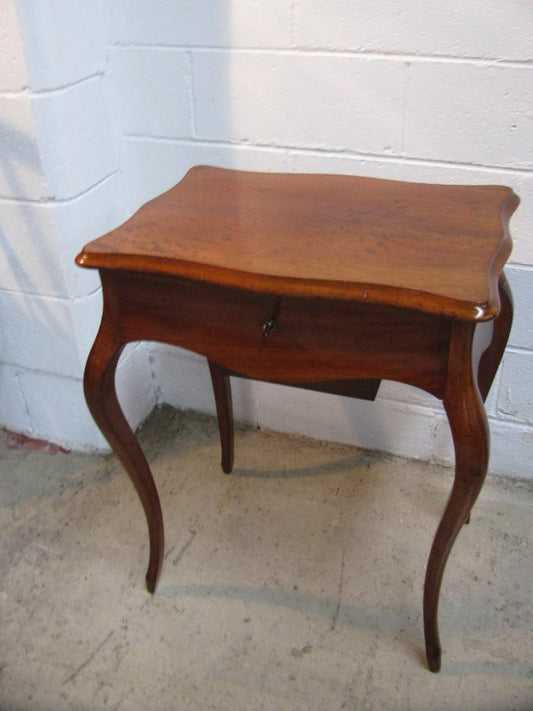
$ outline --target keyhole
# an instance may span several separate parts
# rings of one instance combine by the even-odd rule
[[[269,317],[264,323],[262,327],[262,333],[265,338],[272,332],[277,329],[277,323],[274,317]]]

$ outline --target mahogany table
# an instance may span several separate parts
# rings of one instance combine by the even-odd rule
[[[374,400],[381,378],[399,381],[421,388],[442,400],[450,423],[456,458],[454,484],[428,558],[424,589],[424,625],[428,668],[439,671],[441,658],[437,615],[440,586],[450,550],[478,495],[488,467],[489,437],[484,402],[502,357],[512,321],[512,298],[502,270],[512,248],[507,224],[519,201],[510,188],[495,186],[449,186],[407,183],[345,176],[253,173],[201,166],[193,168],[177,186],[148,203],[120,227],[87,245],[77,257],[77,264],[100,270],[104,300],[101,326],[87,362],[84,380],[87,402],[95,420],[129,474],[144,508],[150,537],[150,556],[146,579],[148,590],[154,592],[163,560],[164,538],[160,501],[148,463],[124,417],[115,393],[114,374],[121,351],[127,342],[149,340],[175,344],[207,357],[215,396],[221,440],[223,471],[231,472],[233,460],[233,422],[229,376],[234,375]]]

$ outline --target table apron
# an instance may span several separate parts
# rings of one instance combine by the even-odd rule
[[[420,313],[413,310],[332,299],[296,297],[250,291],[186,279],[132,272],[102,270],[106,314],[112,319],[121,343],[145,340],[172,344],[198,353],[234,372],[253,378],[283,382],[307,382],[359,378],[383,378],[413,384],[441,398],[444,392],[451,327],[449,319]]]

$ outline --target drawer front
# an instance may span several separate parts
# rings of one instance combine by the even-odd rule
[[[445,376],[450,326],[448,320],[408,310],[321,298],[307,298],[258,293],[187,280],[126,272],[115,272],[107,275],[114,298],[123,341],[151,340],[169,343],[197,352],[237,373],[253,378],[283,382],[307,382],[357,378],[386,378],[415,384],[440,396]]]

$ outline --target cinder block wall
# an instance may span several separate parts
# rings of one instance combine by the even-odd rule
[[[44,48],[40,28],[47,18],[25,15],[26,60],[38,83],[21,92],[20,105],[47,99],[54,112],[40,135],[55,131],[59,157],[51,154],[43,172],[55,201],[46,205],[56,215],[61,199],[73,215],[69,235],[72,256],[87,234],[103,232],[151,197],[177,182],[192,164],[205,163],[260,170],[338,172],[415,181],[510,184],[523,200],[511,227],[516,246],[507,272],[515,295],[517,315],[506,357],[488,401],[492,440],[491,471],[530,478],[528,460],[533,434],[533,332],[528,308],[533,290],[533,64],[533,14],[528,2],[507,4],[491,0],[447,0],[422,8],[418,0],[291,0],[223,0],[192,3],[137,0],[117,0],[108,4],[77,2],[57,22],[68,30],[74,48],[57,41]],[[453,461],[447,424],[439,402],[411,388],[385,382],[376,403],[364,403],[255,383],[235,382],[236,417],[265,426],[345,441],[409,456]],[[138,403],[168,402],[177,406],[214,411],[205,364],[196,356],[158,345],[135,349],[120,370],[123,397],[132,423],[145,413]],[[77,359],[83,361],[96,327],[99,296],[92,277],[75,274],[70,266],[65,272],[78,290],[60,292],[71,311],[85,307],[85,319],[75,319]],[[66,161],[76,176],[63,177],[61,157],[66,159],[64,140],[59,141],[57,121],[64,121],[73,144],[77,144],[74,105],[79,117],[106,112],[106,124],[91,134],[86,160],[98,164],[100,172],[74,169],[79,161]],[[50,58],[42,85],[30,59],[40,41],[40,56]],[[46,381],[57,374],[17,361],[19,382],[38,371]],[[131,396],[144,373],[152,391]],[[82,229],[76,218],[86,216],[92,198],[91,220]],[[67,232],[52,231],[64,249]],[[27,288],[18,287],[17,298],[29,298]],[[79,384],[79,366],[72,370],[72,383]],[[79,425],[91,443],[90,424]]]
[[[100,2],[52,0],[48,2],[0,0],[0,50],[2,54],[0,84],[0,424],[35,437],[82,449],[106,446],[85,405],[81,380],[86,357],[98,325],[102,307],[98,274],[74,267],[73,259],[83,243],[124,220],[127,215],[116,134],[105,91],[105,74],[107,58],[106,15]],[[130,350],[120,374],[121,393],[130,419],[134,425],[149,412],[155,400],[146,347]],[[138,371],[147,372],[148,377],[134,377]]]

